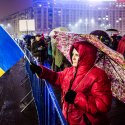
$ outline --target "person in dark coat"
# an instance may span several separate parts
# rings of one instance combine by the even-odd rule
[[[31,47],[32,45],[35,41],[35,36],[31,36],[30,40],[31,44]]]
[[[121,53],[124,57],[125,59],[125,36],[123,36],[119,42],[118,44],[117,51],[117,52]]]
[[[70,50],[70,56],[72,64],[72,66],[64,69],[64,70],[59,72],[55,72],[43,66],[42,65],[38,66],[32,63],[31,62],[30,68],[32,72],[37,74],[41,79],[45,79],[52,84],[57,86],[61,88],[62,92],[62,98],[61,96],[62,106],[62,111],[65,118],[69,124],[70,125],[109,125],[106,115],[111,106],[112,99],[111,84],[105,71],[101,69],[95,65],[97,50],[94,46],[89,43],[85,41],[83,42],[78,42],[73,44]]]
[[[117,35],[113,35],[115,36],[111,36],[112,40],[113,49],[112,47],[112,49],[116,51],[118,47],[119,42],[122,37]]]
[[[27,49],[31,51],[31,43],[30,38],[31,40],[31,35],[26,35],[24,38],[24,40],[26,44]]]
[[[45,41],[41,39],[41,35],[37,34],[35,37],[35,40],[32,44],[31,51],[34,57],[38,58],[38,60],[42,65],[44,62],[45,58],[45,54],[47,50],[45,45]]]

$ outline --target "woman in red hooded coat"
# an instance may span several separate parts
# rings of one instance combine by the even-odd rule
[[[106,115],[111,105],[112,97],[111,88],[111,84],[105,72],[101,69],[95,66],[95,62],[96,58],[97,50],[94,46],[87,42],[78,42],[74,44],[73,44],[70,51],[70,55],[72,62],[73,67],[65,68],[63,71],[59,72],[55,72],[42,66],[37,66],[34,64],[32,62],[30,67],[32,72],[37,74],[41,79],[45,79],[52,84],[56,85],[61,87],[62,93],[62,99],[61,97],[62,103],[62,110],[63,114],[67,121],[70,125],[108,125],[108,121]]]

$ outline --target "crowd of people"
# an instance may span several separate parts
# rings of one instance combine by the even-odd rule
[[[71,64],[57,48],[55,44],[52,43],[51,38],[50,36],[44,37],[44,35],[37,34],[36,36],[31,36],[27,38],[23,39],[25,40],[27,44],[27,48],[30,50],[34,57],[36,57],[40,63],[37,65],[32,62],[31,61],[30,68],[33,74],[35,73],[42,79],[46,79],[50,84],[55,85],[61,89],[61,93],[62,97],[61,98],[62,110],[63,114],[69,125],[109,125],[109,122],[107,118],[106,114],[109,110],[111,108],[112,98],[111,86],[111,82],[104,70],[101,69],[94,64],[96,64],[97,48],[95,47],[87,41],[79,42],[73,44],[70,49],[70,53]],[[122,37],[118,35],[114,35],[110,37],[107,33],[99,31],[94,31],[89,34],[95,35],[106,45],[114,50],[119,52],[120,53],[125,57],[125,36]],[[51,69],[49,69],[44,66],[44,60],[48,60],[51,66]]]
[[[44,65],[46,61],[47,62],[48,62],[52,69],[56,71],[60,71],[66,67],[72,65],[69,62],[59,50],[57,49],[56,44],[53,44],[51,40],[51,37],[49,36],[45,36],[42,34],[36,34],[35,36],[27,35],[23,38],[24,40],[25,45],[26,43],[26,48],[32,53],[33,57],[35,57],[39,63]]]
[[[47,48],[44,37],[43,37],[39,34],[38,34],[34,36],[28,35],[27,34],[24,38],[24,42],[25,40],[27,48],[30,52],[31,50],[32,55],[37,59],[39,63],[44,64],[44,60],[46,59],[47,53]]]
[[[47,60],[50,64],[52,69],[56,71],[59,71],[65,68],[66,67],[71,66],[70,62],[66,59],[62,53],[57,49],[56,44],[52,44],[54,43],[51,38],[50,36],[45,36],[42,34],[36,34],[35,36],[27,35],[24,38],[24,40],[26,44],[28,50],[30,50],[33,56],[38,59],[38,61],[42,64],[44,64],[44,61]],[[114,34],[115,35],[110,36],[105,32],[100,30],[96,30],[92,32],[89,34],[97,36],[103,43],[112,49],[122,54],[124,57],[125,59],[125,36],[122,36]]]

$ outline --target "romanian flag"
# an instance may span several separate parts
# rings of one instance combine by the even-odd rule
[[[0,77],[15,64],[20,60],[20,58],[24,56],[24,54],[22,50],[21,49],[11,37],[0,25]]]

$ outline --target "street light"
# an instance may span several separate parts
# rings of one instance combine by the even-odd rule
[[[119,18],[119,21],[123,20],[121,19],[123,18]]]
[[[95,22],[96,21],[92,18],[91,20],[91,24],[94,24]]]
[[[119,23],[119,20],[116,20],[116,23]]]
[[[69,27],[71,27],[71,24],[69,24]]]
[[[82,19],[79,19],[78,23],[82,23]]]
[[[12,26],[11,25],[9,22],[7,25],[8,28]]]
[[[88,19],[86,17],[85,22],[85,33],[87,33],[87,29],[88,23]]]

